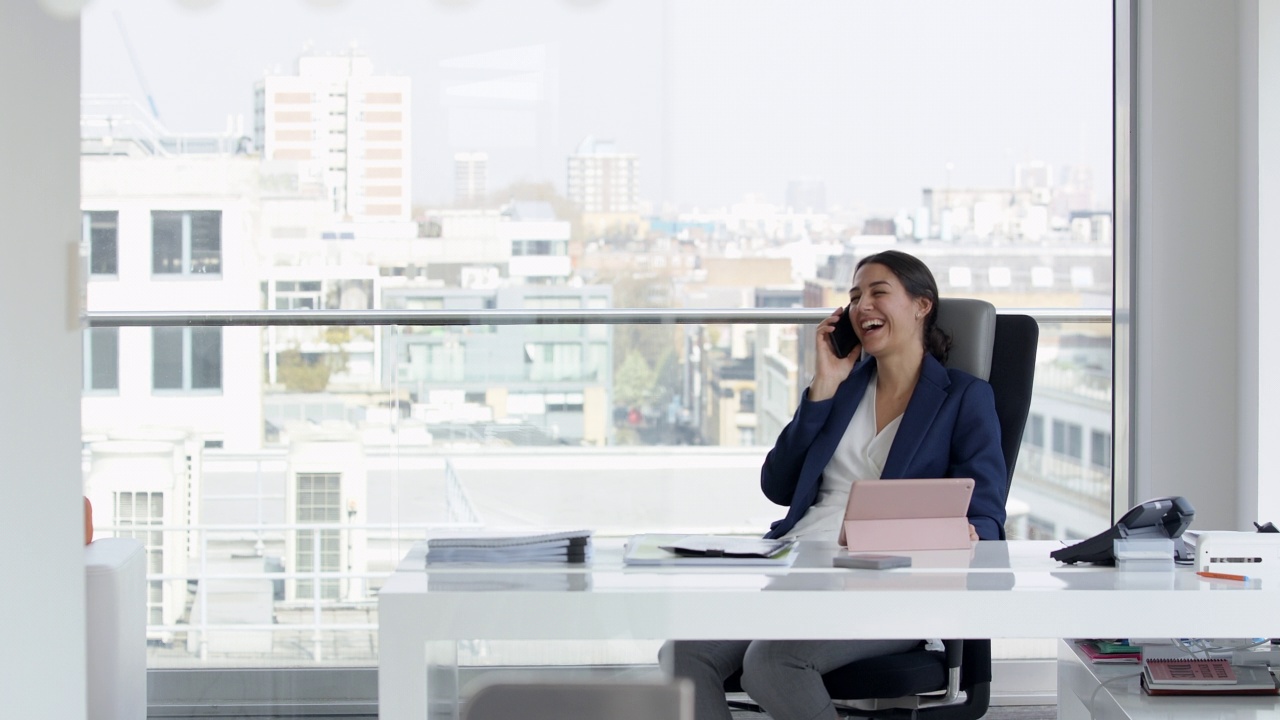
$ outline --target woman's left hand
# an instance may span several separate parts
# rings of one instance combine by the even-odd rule
[[[972,541],[976,541],[980,540],[974,525],[970,524],[968,525],[969,535],[969,539]]]

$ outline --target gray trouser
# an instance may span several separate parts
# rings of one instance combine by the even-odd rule
[[[903,652],[918,646],[919,640],[813,640],[801,641],[779,640],[757,641],[669,641],[663,645],[659,655],[663,668],[677,676],[691,679],[695,687],[695,720],[731,720],[723,689],[724,680],[742,667],[742,688],[775,720],[823,720],[836,717],[834,706],[822,683],[821,674],[860,659]]]

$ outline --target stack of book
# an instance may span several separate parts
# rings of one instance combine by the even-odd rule
[[[1128,663],[1137,664],[1142,660],[1141,647],[1131,645],[1123,641],[1093,640],[1082,640],[1077,643],[1082,653],[1088,657],[1091,663],[1098,664],[1124,664]]]
[[[430,564],[444,562],[496,563],[555,562],[584,563],[591,558],[591,530],[572,530],[571,531],[536,533],[515,532],[450,534],[431,537],[427,540],[426,562]]]
[[[1221,658],[1144,658],[1141,682],[1143,690],[1149,695],[1275,695],[1280,694],[1275,677],[1266,666],[1246,665],[1233,666],[1228,659]]]

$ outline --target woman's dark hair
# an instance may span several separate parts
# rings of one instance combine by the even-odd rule
[[[946,362],[952,342],[948,334],[936,326],[939,303],[939,295],[935,278],[927,266],[916,257],[897,250],[887,250],[862,258],[856,265],[855,272],[868,264],[878,264],[890,270],[902,284],[906,292],[913,298],[926,298],[931,302],[931,308],[925,319],[923,330],[923,339],[925,350],[931,354],[942,364]]]

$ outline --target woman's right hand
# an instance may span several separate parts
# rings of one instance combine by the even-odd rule
[[[860,345],[855,345],[854,349],[844,358],[837,357],[832,346],[831,335],[842,314],[848,311],[848,307],[840,307],[818,324],[815,336],[815,374],[808,391],[809,401],[820,401],[832,397],[838,387],[850,374],[860,355]]]

